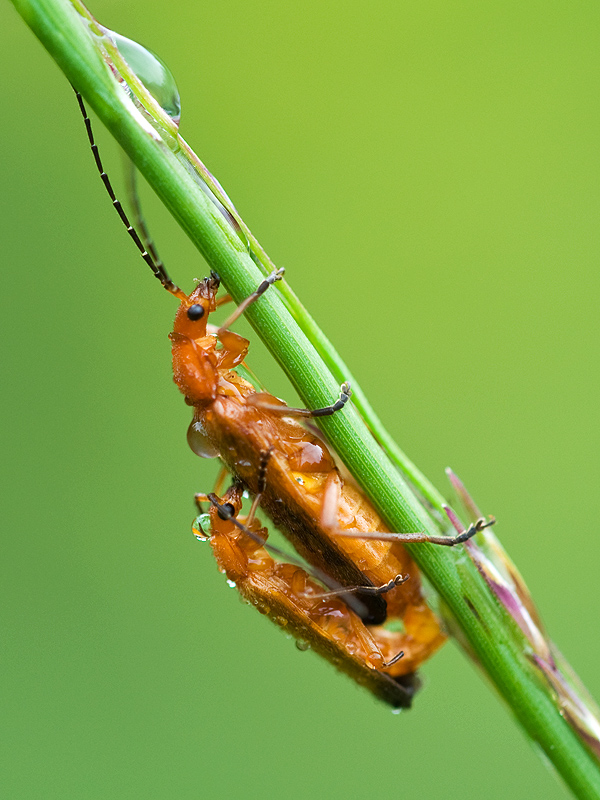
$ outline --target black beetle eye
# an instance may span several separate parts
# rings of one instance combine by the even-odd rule
[[[200,304],[192,304],[187,310],[187,314],[188,318],[192,321],[196,321],[200,319],[204,316],[205,312],[204,306]]]
[[[221,519],[226,520],[230,519],[235,517],[235,510],[234,506],[230,503],[224,503],[218,510],[218,515]]]

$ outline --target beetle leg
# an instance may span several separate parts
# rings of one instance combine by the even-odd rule
[[[404,651],[400,651],[400,652],[396,654],[393,658],[388,661],[383,663],[382,667],[386,668],[390,667],[399,661],[400,659],[404,657]]]
[[[261,297],[271,285],[282,278],[284,273],[284,268],[279,268],[270,273],[261,283],[258,288],[242,301],[226,321],[221,325],[217,331],[217,335],[219,335],[233,324],[246,310],[250,305]]]
[[[267,449],[261,452],[258,473],[258,490],[253,500],[252,505],[246,519],[246,525],[250,526],[253,521],[262,496],[266,488],[266,473],[267,465],[273,450],[273,445]]]
[[[203,511],[201,503],[210,502],[208,495],[204,493],[194,493],[194,500],[196,504],[198,510],[201,514]]]
[[[313,417],[329,416],[343,409],[351,396],[350,384],[346,382],[341,385],[339,398],[333,405],[323,408],[311,410],[308,412],[308,416]]]
[[[291,408],[283,404],[278,405],[270,403],[267,399],[263,402],[261,395],[252,395],[246,399],[247,403],[267,412],[287,417],[310,418],[328,416],[332,415],[338,411],[342,410],[350,398],[351,394],[350,384],[347,381],[340,386],[340,396],[332,405],[322,408],[310,410],[312,409]]]
[[[320,519],[320,523],[332,534],[338,537],[414,544],[427,542],[444,546],[454,546],[466,542],[482,530],[495,524],[496,520],[491,514],[488,519],[481,517],[464,531],[454,536],[437,536],[428,534],[424,532],[406,533],[376,532],[363,532],[338,529],[337,524],[337,511],[340,495],[339,481],[335,479],[335,475],[333,472],[328,478],[324,493]],[[369,589],[359,587],[354,590],[369,593]],[[391,591],[392,586],[384,591]],[[375,593],[384,593],[382,590]]]
[[[230,302],[232,302],[233,299],[230,294],[226,294],[221,297],[216,299],[215,302],[215,308],[218,308]]]
[[[491,514],[488,521],[483,516],[475,522],[470,524],[468,529],[455,536],[442,536],[430,535],[423,532],[407,533],[361,532],[341,530],[330,531],[337,536],[370,540],[397,542],[404,544],[429,543],[446,546],[454,546],[466,542],[484,529],[493,525],[497,521]]]
[[[331,597],[340,596],[343,600],[344,595],[358,593],[369,595],[377,595],[384,594],[401,585],[409,579],[409,575],[399,574],[386,583],[379,586],[361,586],[359,585],[341,588],[336,590],[323,593],[313,596],[323,600]]]
[[[217,478],[214,485],[214,492],[220,496],[222,493],[225,481],[228,477],[229,473],[228,469],[224,466],[222,466],[218,473]]]
[[[320,522],[321,526],[329,531],[332,529],[337,529],[337,515],[341,492],[340,478],[336,470],[332,470],[327,479],[324,491],[320,514]]]

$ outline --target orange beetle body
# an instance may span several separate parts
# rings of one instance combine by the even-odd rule
[[[420,682],[414,674],[399,674],[395,668],[403,663],[403,659],[385,670],[384,664],[395,656],[403,643],[404,635],[367,626],[339,597],[323,598],[321,587],[299,566],[275,560],[260,542],[266,542],[268,533],[255,518],[249,531],[259,536],[259,541],[235,527],[232,521],[219,516],[218,508],[211,509],[211,544],[219,567],[237,587],[242,597],[299,641],[324,657],[380,699],[395,707],[409,707]],[[228,490],[223,501],[231,504],[237,513],[241,509],[242,488],[238,483]]]
[[[375,640],[380,653],[379,666],[395,652],[404,651],[404,657],[385,669],[384,675],[394,678],[409,675],[445,641],[437,619],[424,601],[417,567],[401,543],[340,537],[323,522],[322,511],[332,491],[336,500],[335,530],[387,533],[385,525],[369,501],[351,480],[342,477],[323,439],[286,414],[284,405],[271,395],[258,394],[252,385],[233,371],[247,353],[249,342],[231,331],[219,331],[218,337],[208,332],[207,320],[214,307],[218,283],[212,278],[203,280],[177,311],[172,339],[174,380],[195,412],[188,437],[193,450],[206,458],[219,455],[229,471],[255,496],[258,492],[261,453],[270,452],[260,504],[302,557],[342,586],[377,587],[399,574],[409,574],[411,579],[384,594],[355,594],[365,608],[360,617],[337,597],[334,604],[352,618],[352,625],[342,626],[350,642],[359,630],[366,640]],[[282,578],[287,572],[265,552],[261,570],[236,568],[236,557],[227,558],[226,551],[244,550],[244,532],[235,531],[235,542],[225,546],[223,528],[232,522],[213,523],[215,554],[220,565],[242,594],[271,608],[283,604],[288,610],[270,614],[276,621],[284,620],[291,631],[295,623],[305,631],[299,635],[309,640],[307,621],[298,622],[303,603],[298,604],[298,591]],[[314,648],[331,658],[332,637],[318,637]],[[393,620],[402,622],[402,633],[390,633],[381,624]],[[193,321],[187,311],[193,308],[198,315],[200,306],[205,311]],[[378,671],[375,663],[365,662],[367,671]],[[264,409],[263,405],[282,407],[280,412]],[[298,568],[287,565],[298,580]]]

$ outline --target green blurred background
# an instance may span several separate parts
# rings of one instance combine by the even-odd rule
[[[594,510],[600,477],[598,276],[600,13],[597,3],[370,2],[366,3],[183,2],[168,4],[98,0],[89,7],[102,23],[157,50],[178,78],[183,102],[182,132],[226,188],[243,216],[349,363],[399,444],[445,492],[444,466],[454,467],[485,511],[498,517],[498,533],[530,585],[551,634],[593,693],[600,695],[598,619],[598,540]],[[209,553],[190,533],[193,491],[210,489],[216,469],[190,453],[184,439],[190,413],[171,381],[168,339],[175,303],[149,274],[120,226],[96,175],[75,101],[64,77],[9,4],[0,11],[3,40],[2,209],[4,280],[1,318],[6,368],[3,387],[2,732],[0,787],[5,798],[347,798],[413,796],[432,798],[561,798],[565,791],[540,761],[488,684],[452,643],[422,670],[426,685],[410,712],[395,716],[310,653],[303,653],[227,588]],[[176,280],[188,287],[206,271],[202,260],[148,190],[146,209],[157,243]],[[251,364],[273,392],[295,400],[285,378],[253,336]],[[119,184],[120,162],[116,146],[98,125],[105,160]]]

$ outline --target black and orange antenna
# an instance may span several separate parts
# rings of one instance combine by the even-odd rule
[[[116,196],[110,180],[103,166],[98,147],[95,141],[91,122],[81,94],[74,89],[82,116],[84,120],[90,146],[96,166],[104,186],[119,217],[144,260],[165,289],[181,300],[187,299],[186,295],[171,279],[153,244],[146,235],[142,234],[146,240],[146,245],[136,229],[131,223],[120,201]]]

